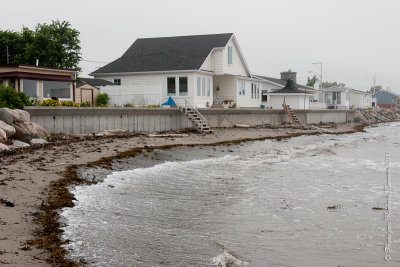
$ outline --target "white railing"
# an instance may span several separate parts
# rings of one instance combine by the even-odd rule
[[[184,108],[186,115],[187,113],[188,106],[196,112],[204,121],[205,122],[207,123],[207,121],[203,115],[186,99],[188,98],[184,98],[185,102],[185,106]]]

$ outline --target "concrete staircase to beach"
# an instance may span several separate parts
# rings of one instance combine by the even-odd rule
[[[286,104],[285,99],[284,100],[284,101],[282,105],[283,109],[288,113],[291,123],[298,124],[298,125],[302,125],[299,120],[298,118],[289,105]]]
[[[211,128],[208,122],[204,117],[197,109],[190,105],[190,104],[185,98],[185,106],[184,108],[180,108],[180,110],[191,122],[193,126],[198,132],[203,134],[204,135],[212,132]]]

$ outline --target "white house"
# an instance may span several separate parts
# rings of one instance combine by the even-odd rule
[[[252,77],[235,35],[232,33],[222,34],[170,37],[137,39],[132,45],[121,57],[105,66],[91,73],[92,76],[113,82],[116,85],[121,86],[122,91],[130,93],[134,97],[143,97],[148,93],[154,96],[151,104],[158,104],[167,100],[170,95],[178,105],[184,105],[184,98],[196,106],[201,107],[211,106],[214,102],[231,101],[242,107],[259,107],[261,103],[261,86],[265,81]],[[127,104],[134,99],[125,97]]]
[[[284,102],[288,105],[293,109],[310,109],[310,99],[314,95],[298,89],[294,84],[293,80],[288,79],[285,87],[279,90],[267,94],[270,98],[270,107],[273,109],[282,109],[282,105]]]
[[[371,93],[366,92],[353,89],[343,86],[335,86],[327,88],[320,88],[322,102],[326,103],[325,104],[326,108],[331,109],[340,109],[361,108],[367,108],[372,106],[372,97]]]

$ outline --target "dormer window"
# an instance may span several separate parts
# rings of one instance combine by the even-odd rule
[[[228,46],[228,64],[232,64],[232,57],[233,53],[232,46]]]

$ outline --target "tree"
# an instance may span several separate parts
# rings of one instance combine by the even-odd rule
[[[383,90],[383,86],[379,85],[375,86],[375,87],[373,86],[370,88],[371,89],[366,92],[372,93],[376,93],[382,90]]]
[[[307,82],[306,86],[314,87],[315,84],[318,80],[317,76],[315,75],[311,78],[309,77],[307,78]]]
[[[41,66],[65,68],[72,68],[79,69],[78,65],[81,58],[80,48],[79,31],[72,29],[70,23],[66,21],[61,22],[57,20],[49,24],[38,24],[33,31],[24,26],[21,33],[9,31],[0,31],[0,64],[8,63],[5,52],[7,45],[9,49],[9,63],[22,64],[30,64],[35,65],[37,58]]]
[[[332,82],[328,82],[329,81],[325,82],[322,82],[321,87],[322,88],[327,88],[337,86],[345,86],[345,83]]]

